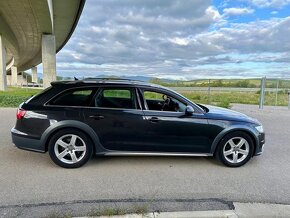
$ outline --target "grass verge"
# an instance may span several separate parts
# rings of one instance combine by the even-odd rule
[[[18,107],[19,105],[20,104],[29,98],[33,95],[34,95],[41,91],[40,89],[22,88],[10,87],[9,87],[7,91],[0,91],[0,107]]]
[[[259,98],[260,94],[257,92],[240,92],[236,91],[232,92],[211,92],[210,96],[208,96],[207,92],[197,91],[188,91],[184,92],[179,92],[183,95],[194,102],[198,103],[207,104],[211,104],[216,105],[221,107],[230,108],[230,103],[251,104],[259,104]],[[0,91],[0,107],[18,107],[22,102],[26,100],[33,95],[34,95],[41,91],[40,89],[24,88],[9,87],[7,92]],[[277,98],[277,106],[288,106],[288,96],[286,92],[279,92]],[[275,105],[276,99],[276,93],[272,92],[265,92],[265,105]]]

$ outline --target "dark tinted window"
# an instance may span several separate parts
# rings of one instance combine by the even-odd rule
[[[114,108],[135,109],[137,108],[135,92],[134,89],[118,88],[103,88],[98,94],[95,100],[95,107]]]
[[[69,91],[68,91],[62,94],[55,99],[49,104],[51,105],[72,106],[89,106],[93,95],[94,94],[94,90],[92,89],[77,89]]]
[[[26,104],[34,104],[40,102],[37,100],[40,100],[43,96],[44,98],[45,99],[47,100],[46,101],[50,98],[46,99],[45,96],[46,98],[47,94],[50,95],[47,93],[50,93],[52,89],[51,85],[50,87],[47,88],[43,90],[35,95],[30,97],[30,98],[25,101]]]

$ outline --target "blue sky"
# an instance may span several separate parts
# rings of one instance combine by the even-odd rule
[[[275,78],[290,78],[290,0],[161,0],[87,0],[78,25],[73,35],[67,44],[57,55],[57,73],[62,76],[92,76],[105,75],[130,76],[137,75],[178,79],[217,78],[231,78],[260,77],[265,76]]]

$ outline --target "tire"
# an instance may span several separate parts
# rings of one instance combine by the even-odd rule
[[[92,157],[93,151],[93,144],[89,137],[81,131],[74,129],[64,129],[55,133],[52,137],[49,142],[48,148],[49,154],[53,162],[58,165],[65,168],[77,168],[83,166]]]
[[[223,137],[219,144],[217,148],[216,157],[219,161],[220,161],[225,165],[229,167],[239,167],[245,164],[250,160],[253,155],[254,149],[254,144],[252,139],[247,133],[239,131],[235,132],[230,133]]]

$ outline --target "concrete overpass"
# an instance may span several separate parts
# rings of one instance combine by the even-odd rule
[[[12,85],[17,85],[18,73],[32,68],[32,76],[33,82],[37,82],[37,70],[36,65],[43,63],[43,83],[44,87],[48,87],[51,81],[56,80],[56,63],[55,54],[66,44],[73,32],[77,24],[86,0],[0,0],[0,90],[6,90],[7,84],[7,73],[11,75],[11,81]]]

